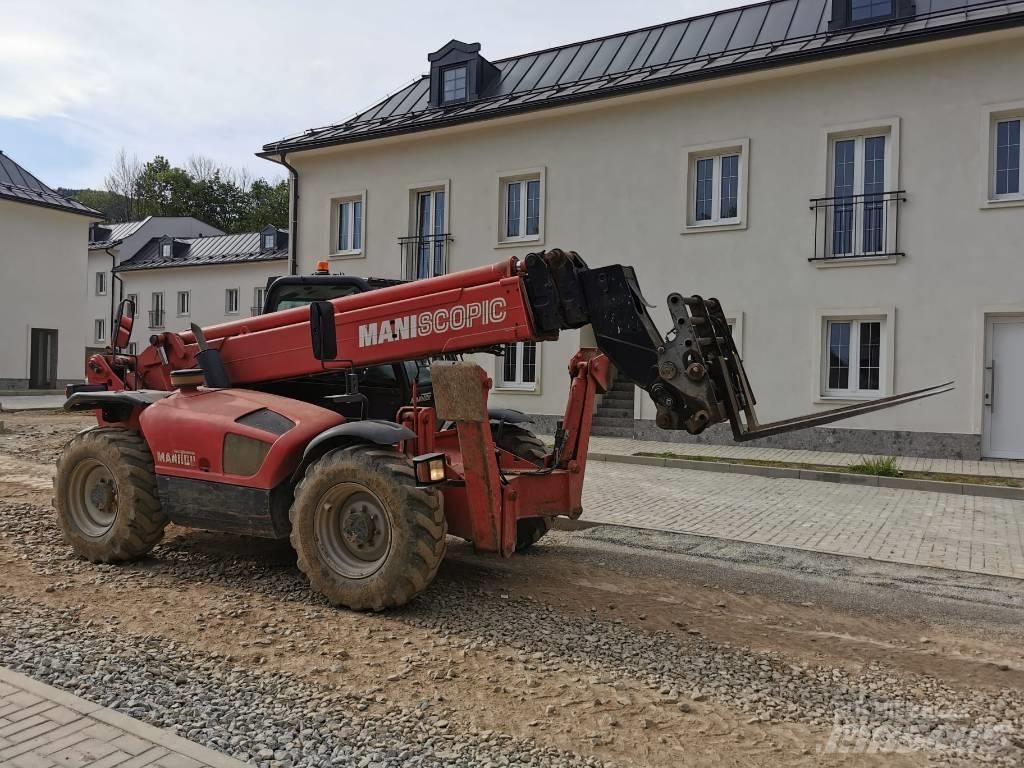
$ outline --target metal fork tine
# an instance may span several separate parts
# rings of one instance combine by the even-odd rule
[[[868,413],[944,393],[954,389],[954,382],[950,381],[946,383],[866,402],[842,407],[819,413],[805,415],[761,425],[753,429],[734,429],[735,440],[744,441],[830,423],[855,416]]]

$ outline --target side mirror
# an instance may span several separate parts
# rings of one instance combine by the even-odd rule
[[[311,344],[314,358],[321,361],[329,361],[337,359],[337,343],[333,304],[327,301],[315,301],[310,304],[310,322]]]
[[[119,304],[115,319],[114,328],[114,332],[112,335],[112,347],[115,352],[119,352],[128,348],[131,339],[135,313],[136,309],[134,302],[130,299],[125,299]]]

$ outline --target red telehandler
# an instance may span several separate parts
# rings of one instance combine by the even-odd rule
[[[87,383],[70,388],[66,410],[95,410],[99,424],[70,440],[57,465],[55,504],[63,533],[76,552],[95,562],[127,561],[145,555],[161,538],[167,523],[291,541],[310,584],[336,605],[377,610],[404,604],[430,584],[443,558],[449,533],[471,541],[477,551],[509,555],[539,539],[555,516],[579,517],[594,399],[608,387],[612,372],[645,390],[656,404],[659,427],[696,433],[728,420],[738,441],[819,425],[944,392],[948,384],[780,422],[758,424],[754,398],[719,302],[673,293],[667,299],[673,327],[666,337],[656,331],[631,266],[588,267],[577,254],[554,250],[408,284],[338,277],[348,287],[329,300],[315,300],[317,278],[282,278],[293,300],[277,302],[278,311],[190,332],[154,334],[141,355],[127,354],[135,309],[127,300],[119,307],[113,347],[87,362]],[[580,349],[568,364],[569,399],[550,450],[524,427],[521,413],[487,408],[491,380],[480,366],[460,360],[463,353],[496,352],[509,343],[556,339],[561,330],[592,326],[598,349]],[[369,372],[409,372],[409,392],[379,419],[382,400]]]

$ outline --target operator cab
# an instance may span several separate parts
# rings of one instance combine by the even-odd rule
[[[360,418],[394,420],[399,408],[412,404],[415,383],[417,406],[433,406],[431,374],[428,361],[405,361],[399,363],[379,365],[356,369],[359,392],[365,396],[365,404],[350,402],[337,403],[325,398],[346,391],[345,371],[339,371],[283,382],[269,382],[258,387],[261,391],[288,396],[340,412],[350,421]],[[325,274],[325,270],[313,275],[273,277],[268,280],[262,314],[298,307],[400,284],[406,281],[390,279]]]

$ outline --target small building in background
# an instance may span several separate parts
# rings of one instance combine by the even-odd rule
[[[82,319],[86,313],[86,260],[81,258],[90,223],[102,219],[102,214],[78,202],[62,196],[0,151],[0,262],[3,278],[0,282],[0,389],[54,389],[83,379]]]
[[[131,298],[136,304],[135,343],[139,347],[152,332],[187,330],[192,322],[203,327],[261,313],[266,287],[270,279],[288,274],[288,231],[273,227],[267,227],[258,232],[202,237],[181,237],[167,236],[151,239],[132,256],[119,264],[113,272],[123,282],[123,298]]]
[[[114,267],[133,256],[154,238],[163,236],[192,237],[222,235],[223,231],[190,216],[171,217],[149,216],[141,220],[117,223],[96,223],[89,228],[88,261],[86,283],[88,321],[85,332],[86,356],[101,351],[110,341],[112,319],[122,293]]]

